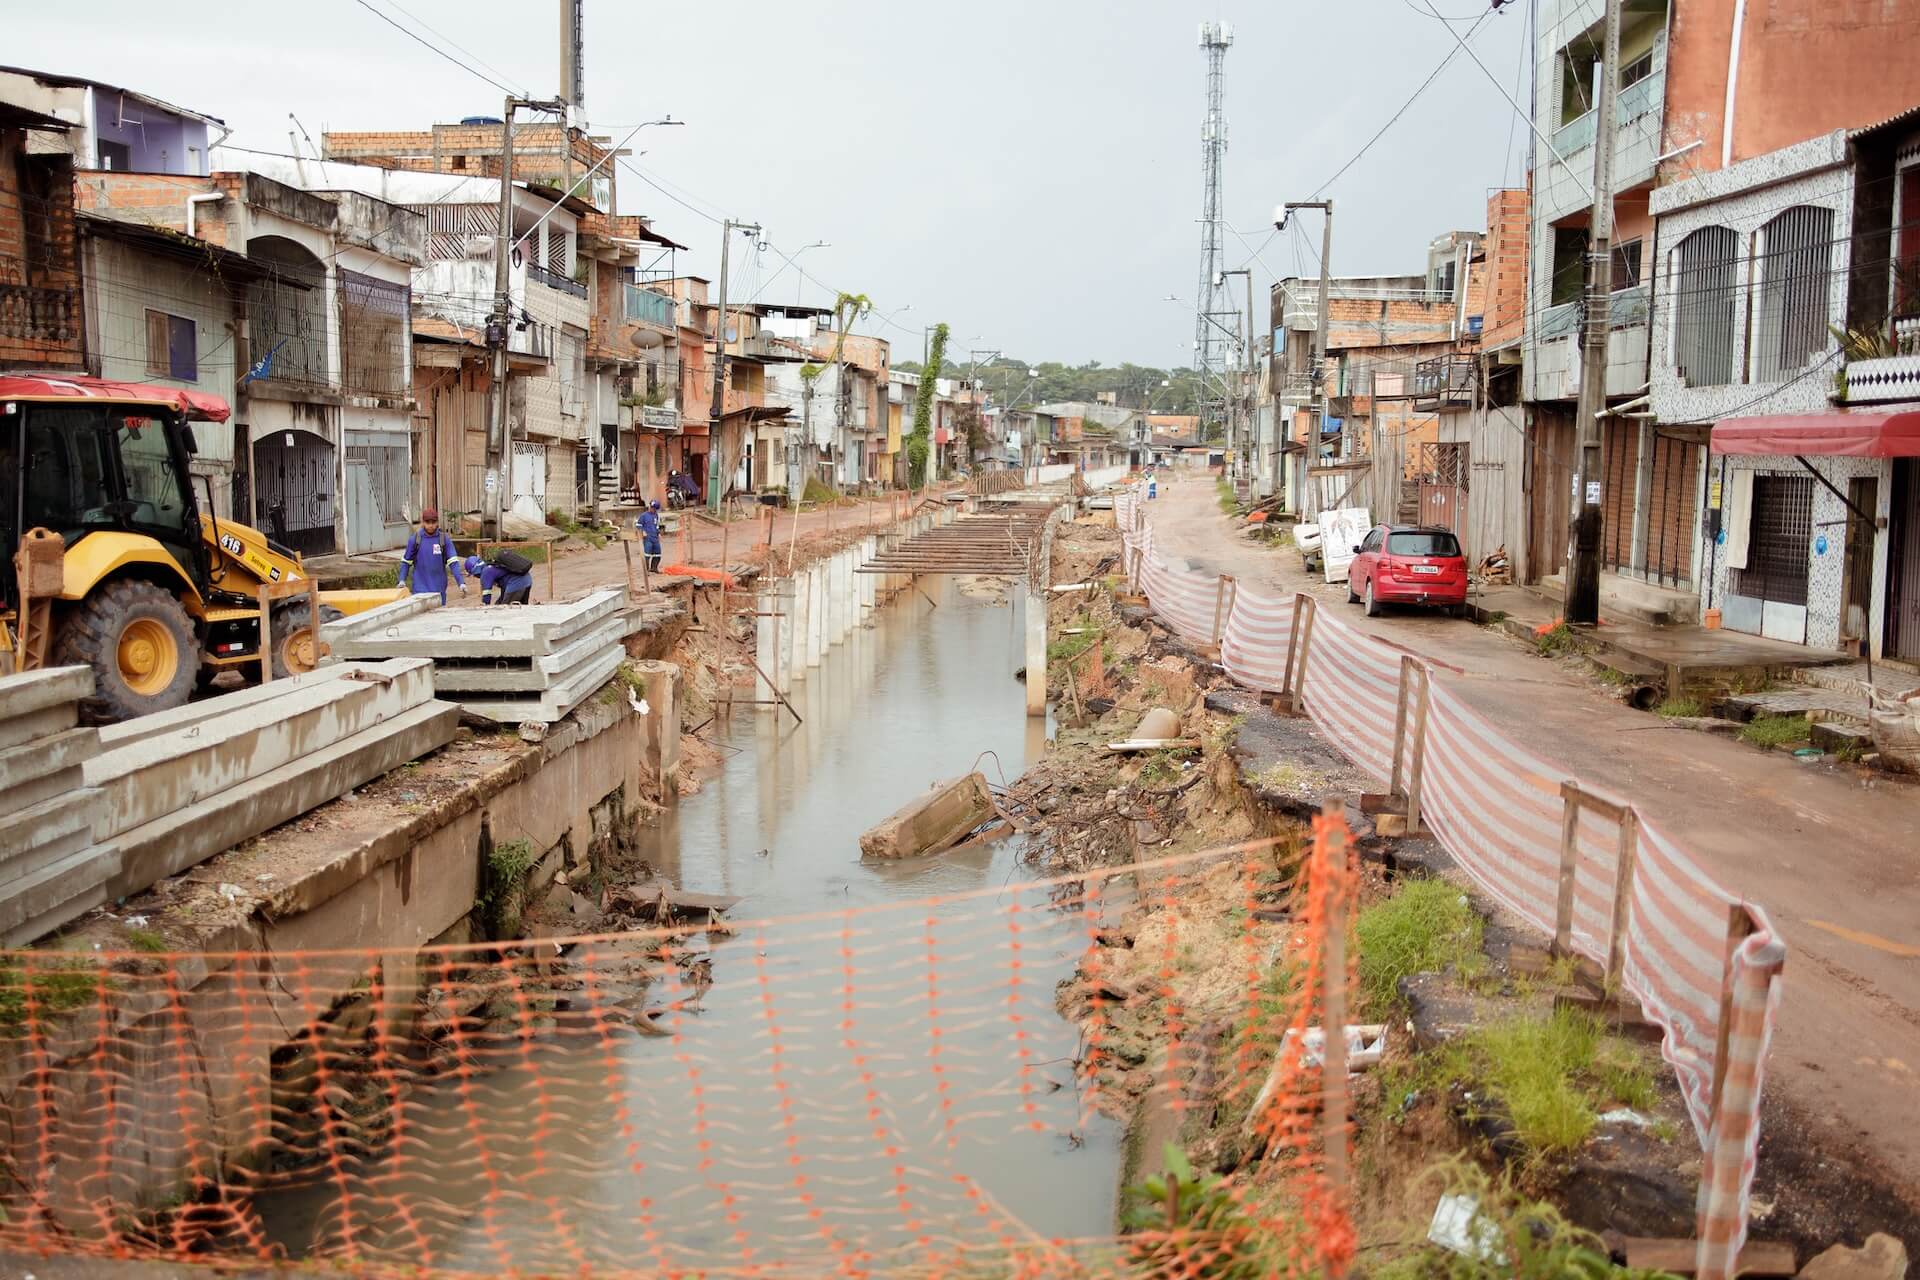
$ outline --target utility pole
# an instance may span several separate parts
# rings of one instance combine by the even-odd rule
[[[760,224],[740,224],[729,219],[723,222],[723,240],[718,305],[714,334],[715,348],[709,440],[709,479],[707,501],[709,513],[720,514],[724,482],[724,400],[727,354],[727,294],[731,235],[736,229],[757,236],[761,230]]]
[[[1253,394],[1254,356],[1253,338],[1254,330],[1253,295],[1250,267],[1222,271],[1222,278],[1238,274],[1245,278],[1247,306],[1247,319],[1244,334],[1244,378],[1235,402],[1240,408],[1240,430],[1233,446],[1235,456],[1234,475],[1250,480],[1252,475],[1250,460],[1255,432]]]
[[[508,437],[508,338],[511,322],[511,268],[513,185],[513,126],[517,107],[554,111],[563,110],[563,103],[506,97],[502,120],[500,191],[495,242],[495,303],[487,321],[486,338],[492,353],[490,394],[483,499],[483,527],[487,537],[499,537],[504,494],[511,481],[510,468],[503,470]]]
[[[1576,419],[1579,433],[1578,461],[1574,475],[1573,514],[1563,614],[1568,624],[1598,624],[1599,554],[1602,533],[1600,413],[1605,409],[1610,307],[1614,123],[1623,0],[1606,0],[1602,64],[1595,116],[1598,134],[1594,164],[1594,196],[1590,222],[1581,379]]]
[[[1284,230],[1290,212],[1304,207],[1323,211],[1323,239],[1321,252],[1317,328],[1309,375],[1318,413],[1319,430],[1324,430],[1328,404],[1324,373],[1329,335],[1330,291],[1330,252],[1333,205],[1331,199],[1323,201],[1291,202],[1284,204],[1281,217],[1276,220],[1276,230]],[[1341,455],[1346,456],[1350,450],[1343,423]],[[1318,456],[1319,441],[1317,437],[1308,455],[1309,463]]]

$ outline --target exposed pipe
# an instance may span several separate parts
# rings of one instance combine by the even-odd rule
[[[225,199],[225,194],[221,192],[213,192],[190,195],[187,200],[185,215],[185,235],[189,238],[196,238],[196,206],[200,204],[218,202]]]
[[[1729,55],[1723,122],[1721,168],[1729,167],[1732,163],[1735,114],[1739,68],[1746,4],[1746,0],[1735,0]]]

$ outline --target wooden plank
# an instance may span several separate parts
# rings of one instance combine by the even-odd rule
[[[1617,991],[1622,983],[1628,916],[1637,860],[1637,816],[1630,808],[1620,819],[1615,891],[1610,929],[1606,984],[1608,990]]]
[[[1553,1005],[1556,1010],[1570,1010],[1588,1013],[1616,1033],[1643,1043],[1658,1044],[1664,1037],[1659,1025],[1647,1021],[1635,1010],[1606,995],[1580,991],[1569,991],[1556,994]]]
[[[1423,830],[1421,822],[1421,800],[1425,737],[1429,705],[1429,675],[1424,668],[1419,668],[1419,687],[1413,711],[1411,754],[1406,794],[1408,830],[1412,834],[1421,834]]]
[[[1168,739],[1131,739],[1107,743],[1106,750],[1110,753],[1121,754],[1163,750],[1201,750],[1202,742],[1197,738],[1172,738]]]
[[[1666,1272],[1677,1275],[1695,1275],[1698,1244],[1697,1240],[1624,1237],[1626,1264],[1630,1269]],[[1791,1243],[1750,1241],[1741,1250],[1735,1270],[1740,1275],[1762,1277],[1789,1277],[1797,1274],[1796,1255]]]
[[[1556,954],[1571,954],[1571,932],[1577,859],[1577,831],[1581,800],[1581,792],[1570,784],[1563,784],[1561,791],[1563,802],[1563,819],[1561,841],[1561,858],[1553,949]]]
[[[1389,790],[1393,796],[1402,796],[1405,756],[1405,737],[1408,717],[1409,689],[1415,659],[1410,655],[1402,655],[1396,701],[1396,715],[1394,733],[1394,751]]]

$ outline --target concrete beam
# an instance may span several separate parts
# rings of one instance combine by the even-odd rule
[[[259,714],[264,704],[278,700],[293,692],[364,673],[386,671],[383,662],[335,662],[308,672],[187,703],[180,707],[97,728],[102,751],[109,752],[135,743],[243,711]]]
[[[564,679],[533,696],[450,695],[463,712],[499,723],[516,725],[529,722],[550,723],[557,721],[604,685],[626,658],[624,647],[617,644],[600,656],[582,665]]]
[[[1044,591],[1037,592],[1030,589],[1024,594],[1026,674],[1025,679],[1026,710],[1029,717],[1044,717],[1046,712],[1047,668],[1047,600]]]
[[[85,766],[87,782],[103,792],[94,820],[94,838],[102,844],[129,830],[222,795],[242,783],[300,760],[433,699],[432,663],[417,659],[391,662],[377,675],[324,681],[290,691],[265,708],[250,707],[184,729],[140,740],[93,758]]]
[[[341,657],[366,659],[404,657],[445,658],[535,657],[545,655],[596,623],[619,612],[624,606],[624,591],[599,591],[576,602],[462,610],[434,610],[373,631],[345,638],[337,648]]]
[[[471,693],[538,694],[571,680],[581,669],[613,650],[623,651],[628,622],[624,616],[618,616],[567,642],[550,654],[531,659],[498,659],[498,665],[466,666],[444,661],[435,664],[434,683],[440,694],[449,695]]]
[[[28,739],[7,733],[9,722],[30,717],[65,704],[73,704],[92,695],[94,684],[91,669],[84,667],[42,668],[0,678],[0,748],[13,746]]]
[[[662,798],[672,797],[675,793],[669,782],[679,763],[683,704],[681,689],[682,672],[677,663],[646,661],[632,664],[644,689],[643,696],[648,708],[643,727],[643,759],[662,783]]]
[[[458,729],[459,708],[431,700],[405,710],[383,722],[118,836],[111,845],[118,850],[120,870],[87,906],[130,895],[348,792],[354,787],[446,745]]]
[[[91,728],[76,728],[0,751],[0,815],[7,815],[32,806],[84,784],[80,767],[100,751],[98,732]]]

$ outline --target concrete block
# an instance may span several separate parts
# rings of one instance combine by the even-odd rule
[[[671,777],[680,760],[683,700],[681,691],[682,671],[675,662],[644,661],[631,664],[642,683],[648,709],[643,730],[643,755],[648,766],[663,780]],[[662,787],[664,796],[676,794],[671,787]]]
[[[63,704],[75,703],[93,694],[92,671],[85,667],[43,668],[0,678],[0,725]],[[16,745],[8,741],[1,745]]]
[[[95,820],[95,839],[103,844],[121,833],[185,809],[366,730],[433,698],[432,663],[418,659],[381,664],[384,670],[318,682],[289,691],[266,707],[252,706],[174,732],[143,739],[94,758],[85,765],[88,782],[104,792]]]
[[[507,697],[460,695],[455,699],[463,712],[503,724],[552,723],[559,720],[607,682],[626,657],[624,647],[615,646],[601,657],[588,662],[565,680],[546,689],[537,696]]]
[[[356,672],[381,672],[388,669],[381,662],[336,662],[309,672],[191,702],[180,707],[101,727],[97,731],[103,751],[112,751],[139,741],[193,726],[215,718],[249,710],[257,711],[265,704],[276,701],[295,691],[347,677]]]
[[[422,614],[440,607],[439,596],[431,594],[414,594],[388,604],[322,624],[321,635],[323,642],[334,646],[344,639],[369,633]],[[328,658],[329,662],[340,660],[336,655]]]
[[[78,722],[78,702],[61,703],[0,722],[0,749],[9,749],[49,737],[73,728]]]
[[[87,905],[128,896],[340,796],[352,788],[444,746],[458,729],[459,709],[451,704],[429,700],[382,722],[124,833],[110,843],[119,851],[121,865]]]
[[[488,658],[544,655],[592,625],[623,610],[625,591],[600,591],[575,602],[461,610],[435,610],[372,631],[345,637],[337,648],[342,658]]]
[[[34,802],[20,800],[17,791],[48,776],[75,768],[99,753],[100,743],[97,731],[91,728],[75,728],[49,737],[0,751],[0,813],[10,812]]]
[[[0,948],[24,947],[97,905],[111,900],[103,887],[121,872],[121,852],[115,847],[102,848],[90,845],[8,884],[0,893]]]
[[[451,700],[459,700],[451,695],[470,693],[538,694],[573,677],[585,665],[602,657],[611,648],[624,649],[623,640],[629,624],[625,616],[616,616],[543,656],[530,659],[504,658],[491,665],[464,665],[452,660],[435,663],[434,687]]]
[[[42,847],[53,847],[77,834],[89,839],[95,810],[100,801],[99,793],[83,787],[43,801],[0,819],[0,877],[22,874],[49,859],[35,856]]]
[[[859,842],[864,857],[897,859],[938,852],[952,845],[993,815],[993,805],[984,775],[974,772],[937,786],[931,791],[916,798],[862,835]]]

